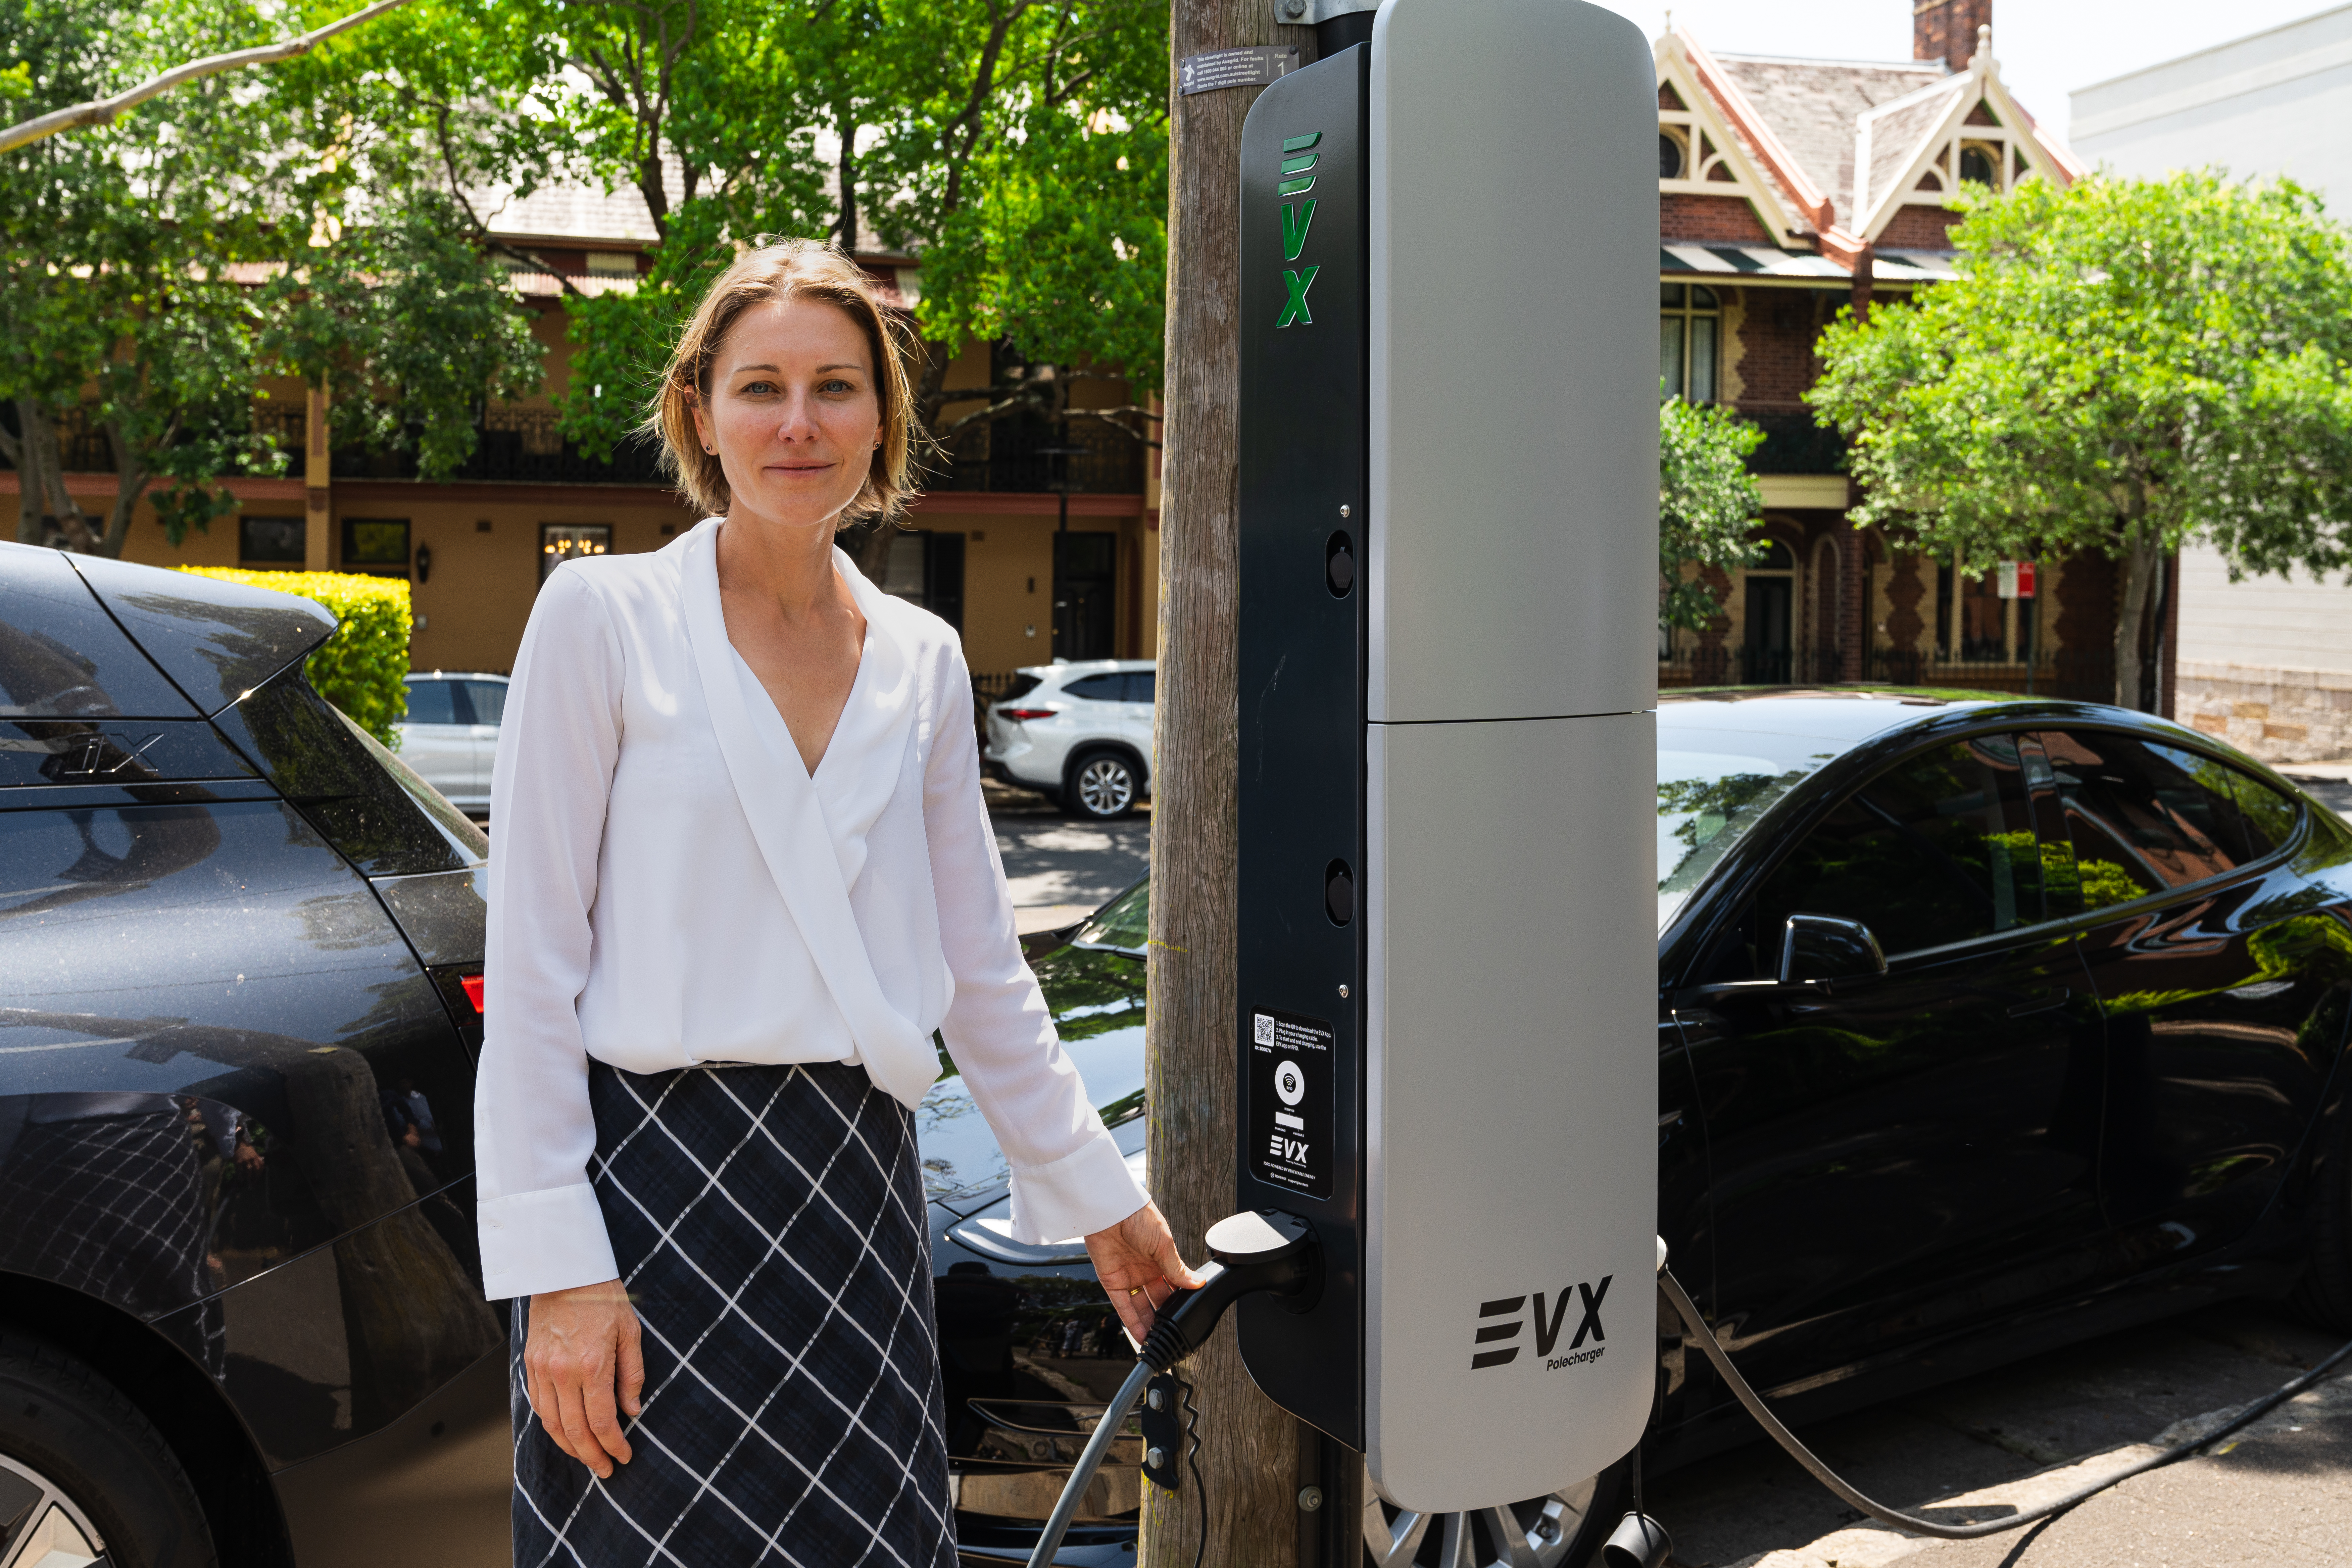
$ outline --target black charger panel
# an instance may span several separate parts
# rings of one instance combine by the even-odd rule
[[[1362,1241],[1364,1214],[1363,899],[1366,596],[1360,570],[1375,520],[1367,515],[1368,344],[1366,138],[1370,47],[1352,47],[1273,83],[1251,108],[1242,137],[1239,557],[1238,1207],[1283,1209],[1312,1223],[1322,1252],[1323,1288],[1302,1311],[1267,1296],[1244,1297],[1236,1306],[1241,1352],[1255,1383],[1273,1401],[1354,1449],[1364,1447]]]

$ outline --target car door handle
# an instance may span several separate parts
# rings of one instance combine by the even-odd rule
[[[2015,1018],[2062,1008],[2072,999],[2071,988],[2061,986],[2049,989],[2011,1005],[2008,1010],[2008,1016]]]

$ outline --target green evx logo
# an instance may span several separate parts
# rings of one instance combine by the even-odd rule
[[[1303,195],[1313,188],[1319,154],[1313,152],[1323,133],[1317,132],[1284,140],[1277,187],[1278,195],[1286,198]],[[1285,269],[1286,299],[1276,326],[1283,329],[1294,323],[1313,324],[1306,296],[1320,268],[1311,265],[1302,269]],[[1297,261],[1307,239],[1317,203],[1310,199],[1298,204],[1286,199],[1281,206],[1285,261]]]

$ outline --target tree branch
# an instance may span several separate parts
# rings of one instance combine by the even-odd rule
[[[109,123],[128,110],[186,82],[244,67],[274,63],[305,55],[322,41],[405,4],[407,0],[377,0],[368,7],[286,42],[207,57],[175,67],[120,94],[64,108],[0,132],[0,152],[5,152],[70,129]]]

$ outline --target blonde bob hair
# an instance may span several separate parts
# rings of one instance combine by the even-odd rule
[[[694,409],[709,396],[713,364],[727,335],[743,312],[755,305],[798,297],[824,300],[842,310],[864,332],[873,357],[882,436],[859,493],[842,514],[842,523],[892,518],[914,497],[910,452],[918,437],[904,352],[906,330],[878,299],[874,283],[855,262],[831,245],[800,238],[744,251],[710,286],[672,353],[645,427],[661,442],[663,466],[690,501],[708,515],[727,513],[732,495],[719,457],[704,449],[694,421]]]

